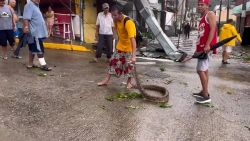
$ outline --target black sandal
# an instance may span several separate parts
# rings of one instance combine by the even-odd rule
[[[42,66],[40,69],[44,71],[51,71],[53,69],[51,68],[46,66]]]
[[[30,65],[26,66],[27,69],[38,68],[40,67],[36,65],[28,66]]]

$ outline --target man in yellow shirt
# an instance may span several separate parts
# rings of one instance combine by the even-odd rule
[[[240,42],[242,42],[242,40],[239,34],[238,34],[236,29],[233,24],[233,20],[231,19],[229,19],[226,24],[225,23],[221,29],[219,39],[220,37],[220,41],[233,36],[237,36],[237,40]],[[232,49],[236,44],[236,39],[233,39],[233,40],[229,42],[223,46],[223,51],[222,56],[223,58],[222,63],[225,64],[231,64],[227,61],[229,57],[229,56],[232,51]]]
[[[127,88],[132,88],[133,86],[131,82],[133,75],[133,68],[132,64],[136,62],[136,27],[134,22],[122,13],[122,8],[118,6],[114,6],[111,11],[112,16],[114,20],[115,29],[116,29],[119,38],[118,43],[116,47],[116,50],[113,55],[110,61],[109,67],[107,75],[104,80],[99,83],[98,82],[98,86],[102,86],[107,85],[110,79],[111,75],[115,75],[115,76],[119,77],[123,75],[128,78],[127,83]]]

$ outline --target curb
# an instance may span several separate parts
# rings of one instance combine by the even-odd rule
[[[68,50],[73,51],[86,52],[90,52],[91,50],[86,48],[86,47],[78,45],[61,44],[53,43],[44,43],[44,47],[48,49],[55,49]]]

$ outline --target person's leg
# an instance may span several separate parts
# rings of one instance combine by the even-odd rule
[[[0,45],[2,49],[2,58],[4,59],[8,59],[6,58],[7,56],[7,42],[8,38],[7,40],[7,34],[5,30],[0,30]]]
[[[101,58],[103,50],[104,44],[105,44],[105,40],[104,35],[100,35],[99,33],[99,37],[98,46],[96,52],[96,62],[97,60],[97,59]]]
[[[111,77],[112,76],[108,73],[107,73],[104,79],[105,80],[103,80],[96,85],[100,86],[103,86],[108,84]]]
[[[198,71],[198,73],[202,87],[202,94],[204,97],[208,97],[208,79],[206,73],[207,72],[202,71]]]
[[[36,54],[34,54],[30,51],[29,50],[29,55],[28,66],[26,67],[31,68],[34,66],[33,62],[35,55]]]
[[[49,35],[50,37],[52,33],[52,29],[53,25],[49,25]]]
[[[107,55],[107,59],[111,60],[110,59],[112,55],[113,49],[113,36],[111,35],[107,35],[105,39],[106,39]]]
[[[8,56],[7,58],[7,46],[2,46],[3,55],[3,59],[7,60]]]
[[[197,70],[197,72],[199,76],[202,87],[202,91],[201,93],[196,95],[195,98],[196,96],[196,102],[198,103],[202,103],[200,104],[204,103],[211,102],[211,101],[208,90],[208,84],[209,80],[208,71],[209,66],[209,62],[208,58],[207,60],[202,59],[198,59]]]

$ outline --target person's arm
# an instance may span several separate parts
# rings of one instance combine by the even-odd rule
[[[205,45],[204,51],[207,52],[211,51],[210,50],[210,45],[215,35],[216,27],[216,17],[214,13],[213,12],[209,12],[207,16],[207,18],[210,28],[209,36],[207,41]]]
[[[98,14],[96,22],[96,30],[95,37],[98,41],[99,33],[100,25],[99,14]]]
[[[25,5],[23,15],[23,31],[24,33],[28,33],[29,31],[29,23],[31,19],[33,11],[31,9],[28,5]]]
[[[127,31],[128,35],[128,36],[130,39],[132,46],[132,51],[131,62],[134,63],[136,62],[136,47],[137,49],[136,38],[135,40],[136,36],[136,30],[135,23],[133,21],[129,20],[126,22],[126,23],[125,27]]]
[[[137,49],[136,45],[137,46],[135,37],[131,38],[130,38],[132,45],[132,58],[131,59],[132,63],[135,63],[136,61],[136,47]]]
[[[242,40],[240,36],[234,26],[232,29],[232,32],[233,36],[237,36],[237,40],[240,42],[242,42]]]
[[[23,31],[24,33],[28,33],[29,31],[29,20],[23,20]]]

